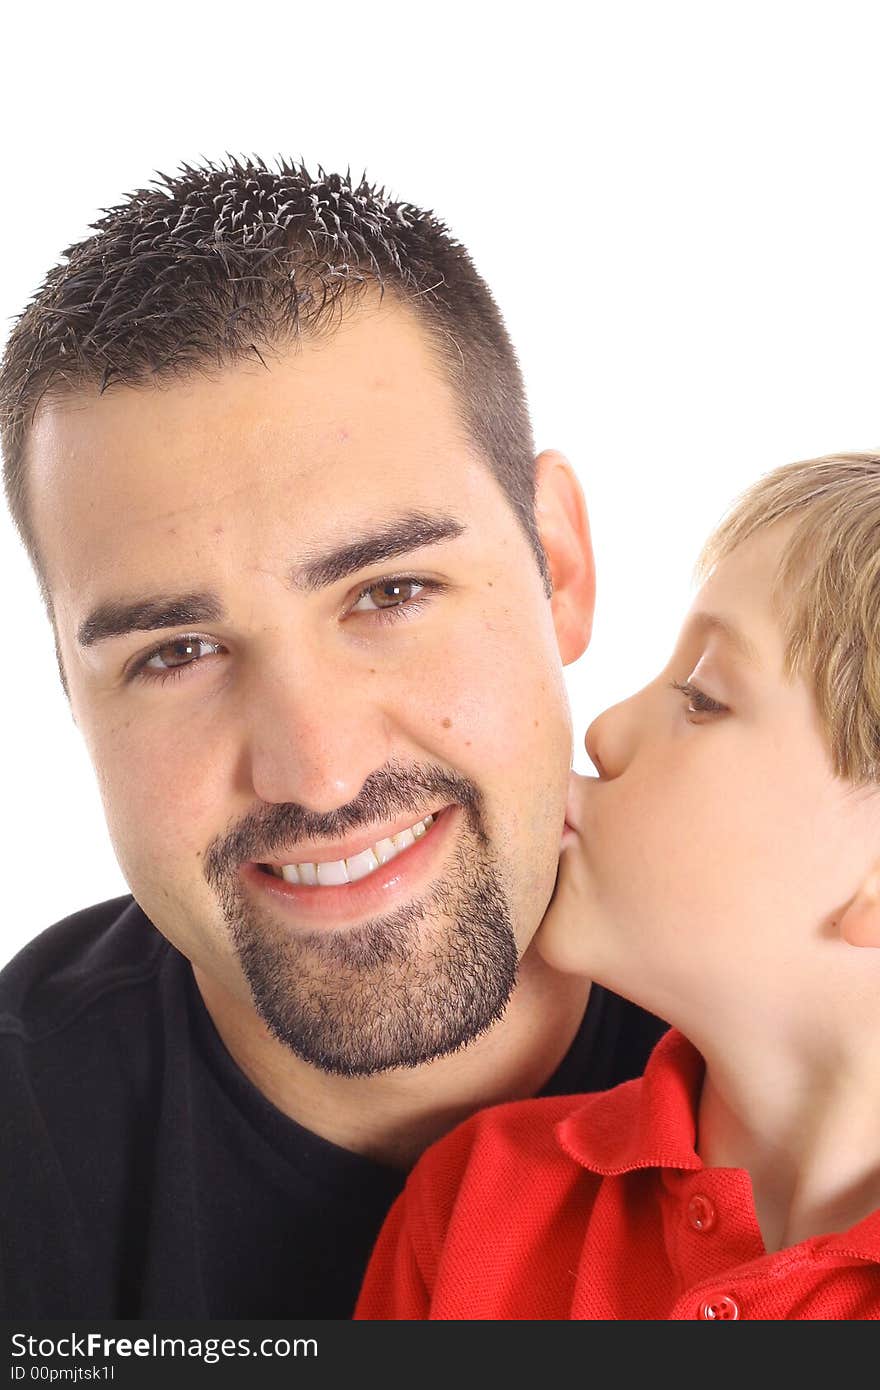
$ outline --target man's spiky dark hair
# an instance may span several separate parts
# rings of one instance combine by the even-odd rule
[[[51,270],[11,332],[0,368],[0,431],[8,505],[49,599],[29,509],[25,454],[28,432],[42,400],[85,390],[104,391],[116,384],[142,386],[256,357],[333,328],[344,309],[370,288],[397,298],[418,316],[453,383],[466,427],[510,501],[533,546],[547,586],[546,560],[535,527],[533,447],[520,369],[496,304],[468,255],[440,220],[366,182],[279,159],[273,170],[260,158],[187,165],[135,192],[92,224],[92,235],[67,249],[63,262]]]

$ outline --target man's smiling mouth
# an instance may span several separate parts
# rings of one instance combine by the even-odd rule
[[[449,867],[449,861],[462,829],[460,806],[434,803],[432,810],[407,824],[402,817],[332,842],[306,837],[279,847],[272,862],[250,860],[240,868],[241,882],[286,916],[296,929],[350,928],[367,919],[384,915],[432,890]],[[377,838],[371,843],[366,836],[371,834]]]
[[[288,883],[316,887],[338,887],[367,877],[402,853],[426,835],[435,821],[435,816],[430,814],[389,837],[383,837],[352,856],[336,860],[295,862],[280,865],[261,863],[258,867],[265,873],[282,879]]]

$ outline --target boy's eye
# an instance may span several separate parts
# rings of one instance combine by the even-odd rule
[[[728,712],[729,707],[712,698],[690,682],[681,683],[673,681],[670,686],[688,699],[687,713],[692,715],[705,714],[715,714]]]

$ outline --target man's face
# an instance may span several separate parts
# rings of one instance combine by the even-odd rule
[[[385,307],[358,312],[330,337],[283,357],[164,387],[77,396],[45,408],[36,421],[29,455],[34,521],[43,553],[73,712],[95,764],[114,848],[134,896],[157,927],[230,999],[255,1004],[271,1031],[308,1060],[330,1070],[359,1073],[420,1062],[473,1038],[500,1014],[553,887],[570,761],[570,731],[553,617],[532,550],[500,488],[464,433],[452,391],[409,314]],[[426,834],[405,833],[431,814]]]

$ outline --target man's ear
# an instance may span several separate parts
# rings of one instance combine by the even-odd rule
[[[536,460],[536,522],[547,559],[553,588],[551,606],[562,663],[569,664],[582,655],[590,640],[595,599],[595,567],[586,504],[581,486],[569,462],[558,452],[550,450],[541,453]]]
[[[880,860],[865,878],[859,890],[847,905],[838,921],[838,931],[843,940],[854,946],[880,947]]]

